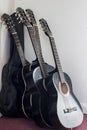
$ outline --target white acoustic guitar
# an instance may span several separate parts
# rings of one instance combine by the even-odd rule
[[[56,67],[56,71],[53,75],[53,82],[57,92],[57,103],[55,103],[54,107],[56,108],[53,108],[53,104],[49,107],[52,107],[52,110],[51,111],[50,109],[49,116],[51,121],[55,126],[58,125],[58,121],[57,123],[58,119],[62,125],[67,128],[73,128],[78,126],[82,123],[83,119],[83,114],[81,106],[79,102],[74,94],[72,89],[72,85],[71,81],[69,77],[66,73],[63,73],[61,64],[60,63],[59,57],[57,51],[55,43],[54,38],[50,29],[47,23],[44,19],[41,19],[39,20],[44,32],[45,32],[45,33],[49,38],[53,54]],[[52,113],[52,111],[53,109],[57,109],[54,111],[53,110],[54,113]],[[57,113],[54,115],[55,111]]]

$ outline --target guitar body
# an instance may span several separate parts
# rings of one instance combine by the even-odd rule
[[[40,72],[40,67],[36,67],[35,69],[36,64],[39,65],[36,63],[37,64],[34,63],[32,67],[33,69],[32,68],[30,72],[29,69],[29,65],[28,65],[23,68],[18,72],[17,72],[16,76],[18,79],[18,84],[20,84],[21,88],[21,90],[22,106],[21,105],[24,115],[29,118],[29,117],[32,118],[32,111],[34,115],[33,109],[35,112],[35,114],[37,110],[38,112],[36,113],[39,113],[39,118],[37,119],[41,118],[39,119],[43,118],[41,112],[40,104],[43,103],[44,103],[45,99],[44,101],[44,98],[47,99],[47,95],[46,91],[43,86],[43,82],[41,83],[40,79],[42,79],[41,70]],[[49,68],[49,73],[55,69],[51,66],[47,64],[46,63],[46,68],[50,67]],[[35,83],[38,82],[38,85]],[[37,108],[36,110],[34,109]],[[47,123],[42,123],[45,124]],[[42,96],[43,95],[45,96]]]
[[[49,96],[50,92],[49,94],[50,90],[53,96],[56,95],[55,98],[56,96],[56,101],[57,99],[57,92],[53,84],[52,79],[52,74],[45,79],[39,79],[36,83],[36,84],[38,87],[40,91],[41,97],[40,102],[39,100],[40,112],[41,112],[40,114],[38,110],[35,105],[33,110],[32,108],[32,110],[33,120],[34,118],[37,123],[38,124],[42,127],[47,126],[48,127],[52,127],[51,120],[50,122],[49,115],[49,111],[48,113],[49,109]],[[51,105],[50,103],[51,107],[52,105],[53,104],[51,100],[50,99],[51,103],[50,101]],[[43,122],[44,120],[45,124],[43,126]],[[43,87],[41,87],[42,84]],[[49,92],[48,90],[49,88]],[[53,99],[52,97],[51,99]]]
[[[10,69],[7,68],[11,68],[13,67],[8,64],[11,62],[7,63],[6,66],[5,64],[2,70],[2,88],[0,92],[0,111],[4,116],[13,117],[13,116],[16,117],[19,115],[20,115],[20,113],[17,108],[18,107],[16,102],[17,100],[17,92],[15,88],[15,86],[12,81],[12,72],[8,70]]]
[[[37,81],[36,85],[38,88],[40,92],[39,105],[38,103],[39,107],[38,108],[35,102],[37,102],[34,100],[36,100],[33,96],[32,101],[32,116],[35,121],[36,121],[39,126],[44,127],[50,127],[50,123],[48,119],[48,115],[47,110],[48,112],[47,108],[48,100],[48,94],[43,85],[43,79],[41,79]]]
[[[49,82],[48,85],[47,90],[49,94],[49,98],[48,113],[50,121],[51,122],[53,126],[58,128],[60,124],[61,126],[61,123],[64,127],[68,128],[72,128],[77,126],[81,124],[83,120],[83,115],[81,106],[78,101],[73,92],[72,88],[72,84],[70,79],[68,75],[65,72],[64,75],[66,80],[66,84],[67,83],[69,87],[69,91],[68,94],[63,96],[61,93],[61,92],[58,88],[60,87],[58,87],[60,84],[60,80],[58,79],[60,79],[57,72],[55,74],[54,72],[52,79],[53,79],[53,83],[56,90],[57,91],[53,93],[50,88],[52,87],[52,83]]]
[[[24,113],[27,117],[31,117],[37,121],[39,125],[44,126],[49,126],[49,124],[48,120],[44,120],[47,118],[44,119],[42,112],[43,110],[44,114],[46,110],[47,112],[46,108],[48,103],[47,102],[47,96],[48,96],[47,92],[44,87],[43,84],[42,76],[41,74],[40,67],[36,67],[33,71],[29,72],[29,68],[27,67],[23,69],[22,72],[22,77],[25,85],[25,89],[22,97],[22,108]],[[45,64],[47,69],[48,68],[49,68],[48,71],[49,73],[55,69],[51,66],[47,64]]]
[[[22,76],[25,88],[23,93],[22,100],[22,109],[25,115],[25,116],[29,118],[30,117],[32,117],[32,111],[31,113],[32,105],[32,97],[33,95],[37,95],[38,102],[40,97],[39,96],[39,92],[36,86],[35,85],[33,78],[33,71],[31,71],[33,70],[29,71],[29,66],[25,66],[22,70]]]

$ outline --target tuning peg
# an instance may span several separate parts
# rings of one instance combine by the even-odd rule
[[[21,16],[20,18],[21,22],[23,19]]]
[[[15,15],[17,18],[17,13],[15,11]]]
[[[17,22],[20,23],[21,23],[21,21]]]
[[[26,15],[29,19],[30,17],[27,13],[26,11]]]
[[[17,17],[17,20],[19,20],[19,17]]]
[[[20,13],[18,13],[17,16],[20,17],[21,17]]]

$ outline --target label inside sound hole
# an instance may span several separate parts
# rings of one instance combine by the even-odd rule
[[[61,83],[60,89],[61,87],[61,91],[63,94],[67,94],[68,92],[68,87],[66,83]]]

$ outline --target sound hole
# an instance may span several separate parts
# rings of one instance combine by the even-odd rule
[[[67,94],[68,90],[67,84],[65,83],[61,83],[61,89],[62,93]]]

